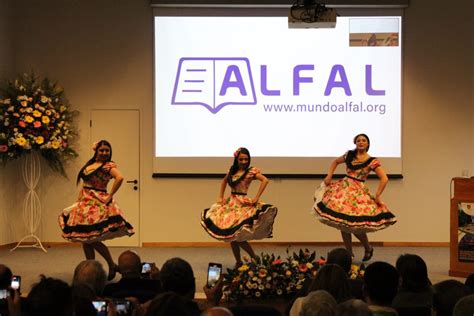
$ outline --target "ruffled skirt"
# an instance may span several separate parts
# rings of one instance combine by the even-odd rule
[[[396,223],[397,221],[395,215],[390,212],[384,203],[377,204],[374,197],[370,193],[366,185],[362,182],[346,177],[337,181],[333,182],[327,187],[323,183],[317,188],[314,196],[315,202],[312,209],[312,213],[323,223],[341,230],[347,232],[353,233],[378,231]]]
[[[253,205],[248,197],[241,195],[232,195],[225,200],[223,204],[213,204],[210,208],[203,211],[201,217],[201,224],[210,236],[216,239],[226,241],[242,241],[255,240],[272,237],[272,233],[274,220],[277,214],[277,209],[274,205],[259,203]]]
[[[77,202],[63,210],[59,218],[59,224],[62,231],[62,237],[69,241],[91,243],[123,236],[130,236],[134,234],[132,225],[125,220],[122,212],[117,204],[114,200],[106,206],[103,202],[108,196],[109,193],[91,189],[83,189],[81,199]]]

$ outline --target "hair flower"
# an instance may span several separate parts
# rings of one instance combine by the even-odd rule
[[[233,154],[236,159],[240,153],[241,149],[242,148],[238,148],[234,153],[235,154]]]

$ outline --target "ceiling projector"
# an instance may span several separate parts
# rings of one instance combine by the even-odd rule
[[[315,3],[311,1],[305,1],[302,4],[296,3],[291,7],[288,17],[288,28],[333,28],[336,26],[337,14],[335,9],[330,8],[326,8],[324,4]]]

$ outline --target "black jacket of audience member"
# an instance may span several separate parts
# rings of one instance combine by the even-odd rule
[[[102,295],[106,297],[119,298],[134,297],[138,299],[142,303],[152,299],[158,294],[162,292],[161,287],[161,283],[157,280],[148,279],[144,278],[122,278],[116,283],[111,283],[106,285]]]

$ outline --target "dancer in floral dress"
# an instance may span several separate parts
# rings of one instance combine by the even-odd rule
[[[397,219],[380,199],[380,197],[386,186],[388,179],[377,158],[371,157],[367,153],[371,143],[367,135],[359,134],[354,139],[355,149],[348,152],[344,155],[335,159],[330,166],[328,174],[321,185],[316,191],[313,212],[318,218],[323,223],[341,230],[341,234],[346,248],[354,257],[352,250],[352,233],[364,244],[365,252],[363,262],[371,259],[373,255],[373,248],[368,241],[367,232],[372,232],[383,229],[395,223]],[[372,170],[379,178],[379,183],[376,195],[372,196],[364,182]],[[342,163],[346,164],[347,177],[331,183],[333,174],[337,166]]]
[[[122,184],[123,178],[115,163],[111,161],[112,155],[112,148],[109,142],[105,140],[101,140],[93,146],[94,155],[80,170],[77,177],[77,184],[82,178],[83,184],[77,202],[65,209],[59,217],[59,224],[62,230],[62,237],[70,241],[82,243],[86,259],[95,259],[95,250],[107,261],[109,268],[108,280],[113,279],[118,269],[111,256],[109,249],[102,241],[126,235],[130,236],[134,234],[133,228],[124,218],[122,213],[113,197]],[[107,184],[114,177],[114,182],[110,192],[107,192]]]
[[[260,197],[264,191],[268,183],[268,179],[263,175],[259,169],[250,166],[251,157],[249,151],[245,148],[239,148],[234,154],[234,161],[232,166],[227,174],[222,181],[219,196],[217,202],[208,209],[204,210],[201,217],[201,224],[206,231],[213,237],[219,240],[230,242],[231,246],[237,265],[241,265],[240,248],[246,251],[253,258],[257,258],[248,241],[262,238],[272,237],[272,232],[274,219],[277,214],[277,207],[259,202]],[[256,179],[261,182],[258,192],[252,200],[247,196],[247,192],[251,182]],[[228,184],[231,189],[231,195],[224,199],[224,193]]]

